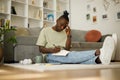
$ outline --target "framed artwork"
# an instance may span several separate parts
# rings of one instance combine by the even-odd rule
[[[93,16],[93,23],[96,23],[97,21],[97,16]]]
[[[90,14],[86,14],[86,20],[90,20]]]
[[[117,20],[120,20],[120,12],[117,12],[116,16]]]
[[[120,12],[117,12],[116,15],[116,21],[120,21]]]
[[[90,11],[91,9],[91,5],[89,3],[87,6],[87,11]]]
[[[93,11],[95,14],[96,10],[96,7],[93,7]]]
[[[103,14],[102,17],[102,19],[108,19],[108,15],[107,14]]]
[[[120,0],[113,0],[115,4],[119,4],[120,2]]]

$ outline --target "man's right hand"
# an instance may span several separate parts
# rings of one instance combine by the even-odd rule
[[[57,46],[53,49],[53,53],[56,53],[60,51],[62,49],[58,46]]]

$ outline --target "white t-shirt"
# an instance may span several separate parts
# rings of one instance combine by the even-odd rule
[[[67,36],[65,30],[62,31],[61,32],[58,32],[52,29],[52,27],[47,27],[42,29],[42,31],[40,33],[39,37],[38,38],[36,45],[38,45],[38,46],[45,46],[46,48],[52,48],[56,46],[65,47],[66,44]],[[54,46],[54,45],[56,45]]]

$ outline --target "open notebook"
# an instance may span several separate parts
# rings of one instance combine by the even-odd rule
[[[61,52],[54,53],[51,55],[61,56],[65,56],[71,51],[63,50],[59,51]]]

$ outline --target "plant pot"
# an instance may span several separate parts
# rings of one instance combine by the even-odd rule
[[[0,63],[2,61],[3,55],[3,49],[0,45]]]

